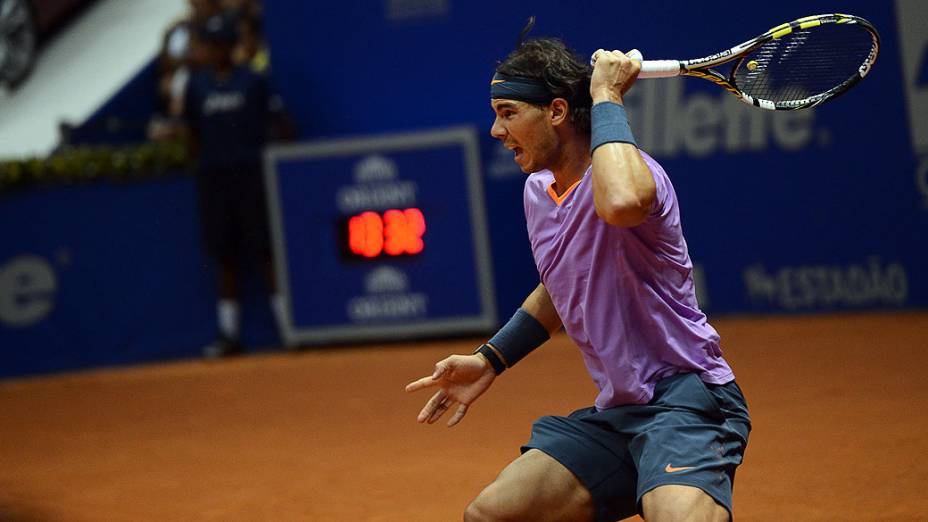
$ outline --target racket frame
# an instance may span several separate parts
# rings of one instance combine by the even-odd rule
[[[683,75],[706,79],[722,87],[749,105],[770,110],[794,110],[813,107],[838,96],[847,91],[869,73],[878,55],[880,44],[880,38],[875,28],[868,20],[852,15],[834,13],[808,16],[774,27],[761,35],[721,52],[701,58],[686,60],[646,60],[641,62],[642,67],[638,78],[663,78]],[[771,41],[788,35],[794,31],[807,29],[827,24],[854,24],[862,26],[870,33],[872,40],[871,52],[856,73],[840,84],[824,92],[815,94],[804,99],[778,102],[753,97],[741,91],[734,80],[734,75],[749,53]],[[727,76],[715,71],[712,67],[739,60]]]

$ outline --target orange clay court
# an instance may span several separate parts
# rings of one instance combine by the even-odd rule
[[[433,363],[448,354],[472,352],[477,339],[249,356],[215,363],[191,361],[0,382],[0,520],[7,522],[70,521],[458,521],[467,502],[515,456],[538,415],[567,413],[592,402],[595,390],[568,338],[561,334],[498,380],[458,427],[416,425],[415,416],[430,394],[405,394],[404,384],[431,371]],[[928,521],[928,312],[895,314],[723,319],[714,321],[750,406],[755,428],[735,486],[735,517],[741,521]]]

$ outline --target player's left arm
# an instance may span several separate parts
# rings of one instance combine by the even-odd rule
[[[406,391],[411,392],[434,387],[439,388],[419,413],[417,422],[433,424],[447,411],[456,406],[455,412],[448,424],[449,428],[460,422],[470,407],[490,386],[498,375],[546,341],[562,324],[551,298],[543,284],[539,284],[513,316],[488,343],[483,345],[472,355],[453,355],[437,363],[433,374],[414,381],[406,386]]]
[[[633,227],[643,222],[650,213],[656,198],[656,186],[649,168],[640,154],[631,132],[625,112],[623,96],[635,81],[640,70],[640,63],[620,52],[599,50],[596,54],[596,62],[592,76],[590,90],[593,104],[592,117],[592,183],[594,202],[598,216],[611,225],[623,227]]]

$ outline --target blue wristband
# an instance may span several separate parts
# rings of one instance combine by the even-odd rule
[[[511,367],[533,350],[548,340],[550,336],[544,326],[534,317],[520,307],[508,322],[491,338],[487,344],[494,351],[505,367]],[[501,369],[497,374],[502,373]]]
[[[613,102],[601,102],[593,105],[591,112],[591,154],[598,146],[608,143],[616,142],[629,143],[638,147],[628,123],[627,114],[623,106]]]
[[[483,344],[473,353],[478,354],[482,354],[488,361],[493,369],[495,374],[499,375],[505,371],[506,366],[495,349],[491,346],[487,344]]]

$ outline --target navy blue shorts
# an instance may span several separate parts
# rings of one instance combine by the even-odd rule
[[[260,170],[256,168],[245,168],[241,170],[217,169],[200,169],[197,173],[198,204],[200,213],[201,238],[205,254],[214,259],[228,261],[244,259],[250,262],[261,263],[268,261],[271,257],[268,221],[263,178]]]
[[[639,514],[642,495],[659,486],[675,484],[699,487],[731,513],[733,485],[736,467],[741,463],[751,427],[746,403],[738,385],[733,381],[723,385],[705,384],[695,373],[673,375],[657,383],[653,399],[648,404],[622,406],[600,411],[590,407],[578,410],[566,417],[550,416],[542,417],[533,424],[531,439],[521,450],[538,449],[554,458],[570,470],[592,494],[597,522],[613,521]]]

